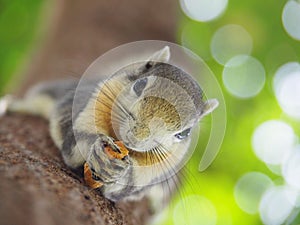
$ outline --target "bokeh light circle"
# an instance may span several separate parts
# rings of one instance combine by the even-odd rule
[[[223,71],[223,81],[226,88],[230,93],[236,97],[241,98],[249,98],[254,96],[258,94],[262,89],[265,83],[265,70],[262,64],[258,60],[253,57],[245,55],[238,55],[229,60],[226,64]]]
[[[285,181],[291,186],[297,189],[298,190],[300,190],[300,146],[297,146],[293,151],[288,159],[284,162],[282,171]]]
[[[279,67],[275,73],[275,75],[273,81],[273,86],[275,93],[279,91],[278,89],[280,89],[280,84],[285,77],[289,74],[295,73],[300,71],[300,64],[297,62],[289,62]]]
[[[290,62],[280,67],[276,72],[274,77],[273,86],[275,93],[277,99],[280,106],[284,112],[288,114],[288,115],[297,119],[300,119],[300,68],[300,64],[296,62]]]
[[[217,213],[215,208],[211,201],[204,197],[199,195],[191,195],[186,197],[176,204],[176,205],[173,212],[173,221],[174,225],[180,225],[184,224],[193,225],[215,225],[217,222]]]
[[[237,55],[250,55],[252,48],[252,37],[242,26],[234,24],[229,24],[218,29],[213,36],[211,43],[211,51],[214,58],[219,64],[225,65],[228,60]]]
[[[185,14],[189,17],[194,20],[203,22],[208,21],[215,19],[221,15],[225,10],[227,6],[228,0],[180,0],[181,7]]]
[[[291,74],[282,81],[281,87],[278,93],[277,94],[278,101],[282,109],[289,115],[295,118],[300,119],[300,72],[296,73]]]
[[[254,151],[258,158],[259,158],[263,161],[268,164],[276,164],[274,165],[282,164],[289,155],[296,141],[296,137],[292,128],[287,124],[281,121],[273,120],[265,122],[256,128],[252,137],[252,144]]]
[[[284,7],[282,15],[282,19],[283,25],[287,33],[293,38],[297,40],[300,40],[300,28],[299,24],[300,18],[300,5],[299,1],[291,0],[292,1],[287,1],[287,2]]]
[[[244,174],[238,181],[235,186],[234,192],[234,196],[237,203],[240,208],[244,211],[250,214],[254,214],[258,212],[259,203],[262,196],[265,191],[273,185],[272,181],[269,177],[262,173],[258,172],[251,172]]]
[[[279,225],[284,223],[284,222],[291,213],[294,208],[295,204],[296,197],[295,192],[286,187],[282,186],[278,187],[274,187],[269,189],[263,196],[261,200],[259,208],[260,216],[264,224],[269,225]]]
[[[270,164],[266,164],[267,168],[274,174],[281,176],[282,176],[282,166],[281,164],[277,165]]]

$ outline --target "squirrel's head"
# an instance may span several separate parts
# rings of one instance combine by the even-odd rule
[[[123,88],[115,98],[111,113],[112,121],[112,126],[117,137],[124,142],[127,147],[136,151],[146,151],[154,148],[158,146],[170,147],[176,142],[183,142],[189,139],[191,131],[201,118],[215,109],[218,105],[218,101],[214,99],[213,100],[203,101],[203,96],[202,91],[197,82],[188,74],[179,68],[168,63],[170,56],[170,47],[166,47],[155,53],[148,61],[132,64],[124,68],[114,75],[112,79],[119,82],[118,88]]]

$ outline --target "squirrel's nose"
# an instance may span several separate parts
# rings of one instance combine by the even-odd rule
[[[140,140],[138,141],[142,141],[148,138],[150,134],[150,130],[148,126],[144,123],[143,123],[139,122],[141,123],[136,123],[132,128],[132,133],[135,139]]]

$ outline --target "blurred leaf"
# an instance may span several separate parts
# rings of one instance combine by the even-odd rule
[[[0,95],[3,94],[3,89],[12,77],[18,70],[22,64],[22,63],[28,56],[29,51],[35,44],[36,31],[41,19],[41,11],[44,1],[45,0],[30,0],[26,1],[22,0],[0,0]]]

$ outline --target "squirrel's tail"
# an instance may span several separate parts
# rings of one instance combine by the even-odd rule
[[[29,90],[23,99],[18,99],[8,95],[0,99],[0,116],[8,112],[14,112],[26,114],[37,115],[41,116],[47,119],[49,118],[54,107],[57,101],[59,101],[67,92],[71,90],[75,90],[78,82],[74,80],[63,80],[61,81],[57,81],[41,83],[35,86]]]

